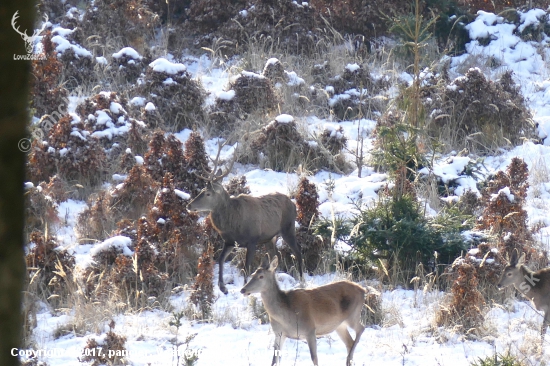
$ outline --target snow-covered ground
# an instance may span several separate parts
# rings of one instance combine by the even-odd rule
[[[442,303],[445,293],[399,290],[383,292],[383,308],[386,315],[385,327],[368,328],[363,334],[354,356],[356,365],[466,365],[480,357],[500,352],[528,353],[531,366],[550,361],[550,347],[538,355],[530,350],[537,345],[542,317],[525,302],[517,302],[512,312],[497,306],[492,306],[485,318],[486,337],[474,341],[450,330],[433,326],[435,311]],[[547,215],[550,204],[550,137],[550,57],[549,38],[537,43],[523,41],[513,33],[515,26],[495,15],[482,12],[474,23],[468,26],[472,42],[468,45],[466,54],[452,59],[451,70],[455,77],[464,72],[462,65],[487,57],[499,58],[502,66],[492,70],[482,69],[488,77],[495,79],[505,70],[513,70],[538,124],[539,135],[544,141],[543,145],[528,143],[496,156],[486,158],[484,163],[488,174],[507,167],[513,157],[524,158],[530,169],[530,187],[526,207],[531,225],[543,226],[537,238],[550,250],[550,220]],[[185,320],[178,333],[178,340],[196,333],[187,350],[198,354],[197,365],[267,365],[271,360],[273,335],[269,325],[259,325],[248,305],[249,300],[239,293],[243,280],[234,268],[226,264],[226,279],[229,295],[223,295],[215,285],[214,322],[208,325]],[[134,365],[175,365],[173,340],[177,329],[169,325],[172,315],[169,311],[152,310],[115,316],[116,325],[115,332],[127,337],[128,360]],[[378,189],[387,182],[387,177],[366,167],[360,179],[355,172],[346,177],[321,171],[309,179],[318,185],[322,215],[329,217],[333,213],[347,215],[353,210],[352,200],[362,197],[364,202],[376,199]],[[70,321],[76,310],[70,310],[60,316],[44,306],[37,317],[38,325],[34,332],[36,348],[51,353],[38,357],[50,365],[76,365],[88,338],[101,339],[109,329],[106,324],[102,334],[79,336],[71,334],[55,339],[52,332]],[[86,207],[85,203],[69,200],[59,206],[60,226],[57,230],[60,243],[75,254],[77,266],[84,267],[90,262],[92,253],[100,246],[112,245],[113,241],[89,245],[77,245],[74,230],[76,215]],[[233,174],[245,174],[253,196],[277,191],[287,194],[298,185],[298,174],[273,172],[236,164]],[[222,93],[231,76],[222,69],[213,67],[208,57],[194,58],[188,55],[174,71],[185,69],[202,82],[203,86],[215,96],[231,97]],[[346,358],[345,345],[333,334],[317,340],[320,365],[343,365]],[[312,116],[296,120],[311,131],[332,125],[342,126],[350,147],[355,147],[358,139],[358,121],[332,122]],[[282,365],[311,365],[306,341],[288,340],[284,348]],[[444,179],[457,179],[467,160],[456,158],[452,161],[443,158],[432,170]],[[175,311],[186,309],[188,292],[172,296],[171,303]],[[367,150],[371,146],[370,133],[375,126],[375,121],[363,120],[361,124]],[[305,277],[308,287],[330,282],[336,275]],[[540,10],[524,14],[522,27],[536,23]],[[291,288],[299,284],[286,274],[278,274],[284,288]],[[206,142],[207,152],[215,157],[217,150],[217,139]],[[166,59],[154,61],[155,67],[172,69],[174,64]],[[476,187],[471,177],[463,177],[459,183],[465,188]],[[235,146],[225,146],[221,158],[231,157]],[[481,46],[477,40],[491,35],[493,39],[488,46]],[[324,183],[334,180],[335,189],[330,195]],[[176,135],[184,142],[191,131],[185,130]],[[66,46],[60,39],[58,48]],[[185,344],[179,351],[186,352]]]

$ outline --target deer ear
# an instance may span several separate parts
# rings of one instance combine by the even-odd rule
[[[525,253],[522,253],[522,254],[519,259],[517,263],[517,265],[523,265],[525,262]]]
[[[511,254],[510,260],[509,264],[511,265],[509,266],[516,266],[518,262],[518,253],[517,249],[514,249]]]
[[[266,270],[268,270],[270,265],[270,257],[268,253],[266,253],[266,254],[262,259],[262,263],[261,261],[260,267]]]
[[[273,260],[271,262],[269,269],[270,271],[274,271],[278,266],[278,258],[276,255]]]

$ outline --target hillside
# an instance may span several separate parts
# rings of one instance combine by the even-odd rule
[[[497,365],[495,358],[508,358],[506,365],[550,365],[548,338],[541,344],[540,333],[543,315],[514,290],[495,288],[512,252],[525,253],[530,269],[547,268],[550,228],[550,9],[534,1],[530,9],[511,2],[460,2],[428,1],[403,9],[398,2],[276,1],[74,1],[39,1],[37,29],[42,30],[34,46],[33,74],[26,191],[26,259],[29,277],[25,295],[25,348],[20,354],[25,365],[266,365],[272,357],[273,334],[259,295],[242,296],[245,249],[235,249],[223,268],[228,295],[219,291],[217,263],[223,241],[206,215],[188,212],[186,206],[206,185],[205,177],[226,169],[223,185],[231,195],[279,192],[289,196],[297,206],[296,234],[305,261],[304,281],[300,284],[295,257],[281,238],[275,243],[280,261],[278,280],[282,288],[314,287],[341,279],[356,281],[370,291],[362,319],[367,327],[355,352],[354,365]],[[317,340],[320,365],[345,364],[346,348],[335,333]],[[281,365],[312,365],[306,341],[286,340]],[[252,267],[256,268],[265,252],[273,254],[270,245],[259,244]]]

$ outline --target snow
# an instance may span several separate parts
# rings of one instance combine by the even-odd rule
[[[131,99],[129,103],[134,106],[136,106],[140,107],[144,105],[146,100],[145,98],[141,97],[135,97]]]
[[[177,196],[184,200],[189,200],[191,198],[190,194],[187,193],[177,189],[174,190],[174,191]]]
[[[114,236],[98,244],[95,244],[90,251],[90,256],[97,256],[100,252],[108,250],[112,248],[116,248],[118,250],[123,254],[127,256],[131,256],[135,253],[129,248],[132,242],[131,238],[123,236]]]
[[[504,188],[500,189],[496,194],[492,194],[490,199],[491,201],[495,201],[501,194],[504,194],[511,203],[513,203],[515,199],[514,195],[512,194],[511,194],[509,186]]]
[[[285,71],[286,75],[287,75],[288,79],[287,85],[292,86],[297,86],[304,85],[305,83],[304,79],[299,77],[298,76],[295,72],[289,72]]]
[[[108,62],[106,58],[102,56],[98,56],[100,57],[96,57],[96,62],[101,65],[108,65]]]
[[[433,290],[417,291],[387,288],[382,291],[383,307],[387,317],[383,326],[366,328],[356,350],[354,360],[357,365],[418,365],[467,366],[478,358],[511,349],[527,349],[538,339],[542,317],[526,301],[511,301],[511,310],[489,304],[484,325],[491,330],[489,336],[475,339],[463,336],[453,330],[434,326],[434,311],[444,304],[445,293]],[[542,227],[537,236],[544,244],[550,242],[550,220],[547,213],[550,200],[550,112],[550,82],[547,63],[550,53],[543,47],[537,49],[535,43],[521,40],[516,33],[538,23],[543,11],[534,9],[520,14],[520,26],[509,24],[504,17],[480,11],[476,20],[466,27],[473,40],[466,47],[466,54],[451,58],[451,75],[460,76],[460,67],[468,57],[495,57],[502,62],[495,70],[482,70],[489,77],[494,79],[505,70],[513,70],[538,124],[538,133],[545,145],[529,142],[485,159],[483,174],[487,175],[506,168],[513,157],[522,157],[529,164],[530,174],[526,209],[531,226]],[[271,361],[274,335],[269,325],[260,325],[249,307],[249,300],[239,293],[244,278],[233,264],[225,263],[225,278],[230,294],[222,295],[214,282],[215,296],[212,315],[215,323],[201,323],[185,318],[178,334],[179,340],[197,332],[188,349],[199,356],[197,366],[222,364],[228,360],[235,365],[265,365]],[[368,155],[372,145],[376,121],[365,119],[339,122],[310,116],[298,118],[299,125],[312,136],[326,130],[336,137],[345,136],[348,140],[344,157],[355,170],[348,175],[320,171],[307,177],[318,189],[321,215],[328,219],[334,215],[348,218],[356,212],[357,204],[367,208],[379,199],[378,192],[390,182],[388,176],[366,165],[359,178],[351,151],[361,142]],[[113,315],[116,325],[115,332],[127,337],[127,348],[132,366],[173,364],[175,328],[169,325],[173,312],[189,309],[189,289],[170,296],[170,310],[151,306],[151,310]],[[37,349],[61,351],[52,355],[39,355],[38,359],[60,366],[74,365],[89,337],[102,341],[108,328],[104,325],[99,334],[89,333],[84,335],[73,333],[57,338],[55,332],[60,326],[74,322],[77,309],[68,309],[63,312],[50,309],[44,305],[37,315],[37,326],[34,330]],[[92,262],[92,256],[113,247],[128,256],[133,256],[131,238],[116,235],[99,243],[81,242],[77,233],[77,215],[89,206],[85,201],[67,200],[58,206],[59,223],[52,229],[61,245],[75,256],[77,269],[87,268]],[[235,92],[227,89],[231,59],[219,66],[205,56],[187,56],[183,63],[174,63],[174,57],[167,56],[150,63],[152,70],[173,75],[186,70],[211,94],[205,105],[212,105],[216,98],[230,101]],[[245,175],[253,197],[277,191],[289,195],[296,191],[300,175],[294,172],[284,173],[236,163],[230,176]],[[479,194],[475,178],[465,175],[464,168],[472,161],[466,156],[436,156],[432,169],[422,169],[422,175],[434,174],[443,183],[456,183],[455,196],[447,197],[446,201],[455,201],[469,189]],[[317,340],[319,359],[322,365],[345,364],[346,348],[334,332]],[[305,341],[287,340],[283,352],[282,365],[312,365]],[[117,127],[105,111],[98,111],[89,121],[106,128],[91,135],[110,138],[123,131],[127,126]],[[344,278],[346,273],[335,272],[313,276],[305,275],[305,287],[313,287]],[[300,284],[289,275],[281,273],[277,275],[282,288],[288,289],[297,288]],[[205,140],[206,153],[214,159],[220,138]],[[330,99],[329,104],[360,95],[360,91],[351,89]],[[238,147],[227,144],[221,151],[220,158],[228,162]],[[129,101],[132,106],[150,108],[155,106],[141,97],[135,97]],[[550,357],[549,351],[545,348],[538,359],[530,359],[528,364],[540,364]],[[512,202],[516,199],[507,186],[491,198],[503,195]],[[274,119],[282,124],[295,121],[291,114],[281,114]],[[192,131],[188,129],[176,133],[177,138],[184,144]],[[122,106],[113,102],[109,108],[115,115],[123,111]],[[190,194],[176,189],[175,194],[183,200],[190,200]],[[403,73],[396,76],[409,84],[413,81],[409,74]],[[492,37],[488,46],[481,46],[479,39]],[[358,68],[358,64],[348,64],[345,68],[354,73]],[[243,71],[242,76],[264,77],[256,73]],[[294,73],[287,73],[289,80],[303,80]],[[136,164],[143,165],[143,156],[135,156]],[[112,178],[118,183],[124,176],[116,173]],[[335,88],[326,86],[325,91],[333,96]],[[84,139],[83,131],[72,131],[74,135]],[[338,250],[345,250],[345,244],[337,243]],[[280,113],[291,112],[282,105]],[[29,190],[33,183],[27,182],[24,187]],[[334,183],[332,192],[327,188],[330,182]],[[166,224],[166,219],[158,219],[158,224]],[[247,10],[242,10],[241,16],[247,16]],[[469,254],[476,254],[476,249],[471,249]]]
[[[169,61],[165,58],[159,58],[149,64],[149,68],[150,67],[156,72],[161,72],[173,75],[181,72],[186,71],[186,66],[182,64],[178,63],[173,63]]]
[[[87,50],[81,46],[72,44],[66,39],[61,35],[57,35],[52,37],[51,41],[57,45],[55,49],[60,54],[62,54],[69,49],[72,49],[77,57],[92,57],[92,54]]]
[[[112,57],[116,59],[122,58],[124,56],[136,60],[141,60],[142,58],[136,50],[131,47],[124,47],[119,51],[113,54]]]
[[[354,72],[360,69],[360,66],[358,64],[354,63],[352,64],[347,64],[345,68],[347,70],[353,73]]]
[[[286,123],[290,123],[294,121],[294,117],[290,116],[292,115],[285,114],[281,114],[275,118],[276,121],[283,124]]]
[[[144,109],[148,112],[151,112],[156,110],[156,108],[154,104],[150,102],[148,102],[145,107]]]
[[[223,91],[216,93],[218,99],[228,101],[232,100],[235,96],[236,93],[235,90],[230,90],[228,91]]]
[[[252,78],[265,79],[265,76],[252,72],[246,71],[242,71],[241,74],[242,75],[246,77]]]

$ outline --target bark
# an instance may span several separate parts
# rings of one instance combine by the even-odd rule
[[[11,349],[20,347],[22,331],[21,302],[25,273],[23,242],[24,209],[23,190],[25,163],[25,155],[18,146],[20,140],[26,137],[25,127],[28,119],[27,107],[28,103],[28,81],[31,62],[22,60],[14,60],[14,55],[27,55],[25,43],[19,34],[11,27],[11,19],[18,9],[20,17],[16,20],[20,30],[27,29],[27,34],[32,35],[34,14],[32,1],[26,0],[2,0],[0,7],[0,148],[0,365],[20,365],[18,357],[11,356]]]

